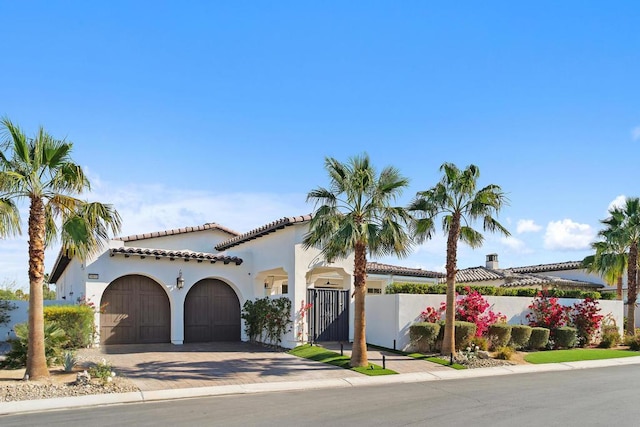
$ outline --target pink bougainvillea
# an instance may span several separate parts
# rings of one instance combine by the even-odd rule
[[[469,287],[465,288],[466,294],[462,296],[456,293],[457,300],[456,305],[456,312],[455,314],[456,320],[471,322],[477,324],[476,336],[483,336],[492,324],[506,321],[506,317],[500,313],[496,313],[488,309],[490,305],[484,297],[477,291],[473,291]],[[422,321],[434,323],[442,319],[442,315],[446,310],[446,303],[442,302],[439,309],[432,307],[428,307],[422,312],[420,317]]]
[[[571,308],[570,315],[571,323],[577,330],[579,345],[584,346],[588,345],[592,340],[600,328],[601,322],[604,316],[600,314],[599,302],[590,298],[586,298],[581,302],[576,302]]]
[[[558,299],[554,297],[550,298],[548,296],[545,292],[538,292],[531,305],[528,308],[532,311],[526,315],[526,317],[530,326],[537,327],[542,327],[550,329],[560,328],[567,325],[569,321],[569,317],[568,308],[559,304]]]

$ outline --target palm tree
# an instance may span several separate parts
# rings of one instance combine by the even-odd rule
[[[73,197],[90,188],[90,184],[82,170],[70,157],[72,143],[55,139],[41,127],[33,138],[28,138],[22,130],[7,118],[2,118],[1,123],[4,129],[0,159],[0,193],[2,200],[0,211],[0,233],[5,236],[19,232],[17,225],[19,218],[18,203],[27,199],[29,206],[28,225],[29,277],[30,289],[28,322],[29,330],[26,374],[32,379],[49,376],[45,358],[43,308],[44,263],[45,249],[60,237],[62,242],[62,249],[69,256],[77,255],[83,259],[98,250],[108,237],[108,232],[118,233],[121,221],[119,215],[112,206],[94,202],[90,203]],[[10,152],[8,157],[4,150]]]
[[[588,272],[600,274],[610,286],[616,285],[617,299],[622,301],[622,288],[623,276],[627,266],[627,252],[628,248],[620,238],[619,233],[613,233],[607,230],[603,230],[598,233],[604,239],[591,244],[596,254],[585,257],[582,263]]]
[[[408,184],[408,180],[400,175],[399,171],[392,167],[385,167],[378,176],[367,154],[351,158],[347,163],[341,163],[333,158],[325,157],[325,168],[329,175],[331,185],[327,188],[320,187],[308,193],[307,201],[313,201],[316,208],[309,225],[309,230],[303,241],[305,248],[314,247],[321,249],[322,256],[330,263],[337,258],[343,258],[354,252],[354,294],[355,312],[354,339],[350,365],[356,367],[367,366],[365,306],[367,254],[374,256],[381,256],[393,254],[402,257],[407,255],[411,247],[411,241],[405,227],[410,219],[404,208],[390,206]]]
[[[408,209],[414,215],[413,234],[418,244],[429,239],[434,235],[436,217],[442,214],[442,225],[444,232],[448,234],[446,256],[446,274],[447,288],[446,299],[445,328],[441,353],[445,355],[455,355],[455,282],[457,270],[457,244],[459,240],[474,248],[480,247],[484,240],[483,235],[471,227],[471,223],[482,218],[484,231],[499,232],[506,236],[511,234],[493,216],[508,202],[499,185],[489,185],[477,191],[476,187],[480,172],[478,166],[470,165],[462,171],[453,163],[443,163],[439,170],[444,173],[439,183],[430,189],[418,192]]]
[[[609,210],[610,218],[600,221],[607,227],[599,233],[604,236],[615,236],[615,240],[619,239],[619,243],[628,249],[627,260],[627,271],[628,301],[626,333],[629,335],[635,335],[635,309],[638,292],[637,286],[638,272],[638,246],[640,243],[640,198],[627,198],[623,207],[615,207]]]

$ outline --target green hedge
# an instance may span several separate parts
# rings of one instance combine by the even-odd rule
[[[528,348],[535,350],[541,349],[546,347],[548,343],[550,335],[550,330],[546,328],[540,327],[533,327],[531,331],[530,340],[529,338]]]
[[[512,296],[535,297],[540,290],[529,288],[506,288],[495,286],[467,285],[461,284],[456,286],[456,291],[461,295],[465,295],[467,286],[473,291],[477,291],[484,296]],[[387,294],[446,294],[446,284],[397,283],[394,283],[387,286],[386,291]],[[615,299],[615,294],[611,293],[606,293],[600,294],[599,292],[591,291],[552,289],[545,291],[549,297],[585,299],[583,298],[601,299]]]
[[[577,329],[573,327],[566,326],[564,327],[553,329],[554,348],[565,348],[567,349],[575,347],[577,340]]]
[[[94,331],[94,309],[86,305],[60,305],[58,306],[48,306],[44,308],[44,317],[45,321],[56,325],[65,331],[68,341],[64,348],[74,349],[87,347],[92,344]]]
[[[454,325],[455,329],[455,346],[456,350],[459,350],[468,346],[469,346],[476,333],[477,327],[475,323],[460,321],[455,321]],[[444,332],[445,328],[444,321],[437,322],[441,325],[440,331],[438,337],[438,343],[441,344],[443,340]]]
[[[528,344],[531,336],[532,330],[532,326],[522,325],[513,325],[511,331],[511,337],[509,345],[516,349],[520,349],[526,347]]]
[[[415,350],[416,351],[422,353],[429,353],[436,350],[436,343],[441,329],[441,325],[437,323],[420,322],[410,326],[410,337],[411,343]]]
[[[507,324],[501,323],[495,323],[497,324],[490,325],[487,331],[487,335],[490,339],[493,348],[497,348],[506,346],[509,342],[511,337],[511,332],[512,326]]]

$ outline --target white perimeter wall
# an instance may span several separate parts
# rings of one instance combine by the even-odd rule
[[[409,333],[410,326],[418,321],[420,315],[428,305],[437,308],[446,300],[446,295],[425,295],[391,294],[389,295],[369,295],[366,300],[367,338],[368,343],[389,348],[395,348],[399,350],[407,350],[410,344]],[[507,316],[508,324],[527,324],[526,315],[529,311],[528,307],[534,299],[530,297],[506,297],[486,296],[487,301],[491,304],[490,309],[495,312],[499,312]],[[598,300],[602,315],[611,314],[622,333],[623,321],[623,301]],[[559,298],[559,303],[565,306],[572,306],[579,299]]]
[[[10,338],[16,338],[13,329],[14,325],[28,322],[28,301],[17,300],[19,301],[10,301],[16,308],[8,312],[10,319],[7,325],[0,326],[0,341],[6,341]],[[62,300],[44,300],[44,306],[57,305],[70,305],[69,302]]]

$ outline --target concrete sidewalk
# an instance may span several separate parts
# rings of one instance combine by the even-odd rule
[[[356,387],[400,383],[407,383],[476,378],[481,377],[528,373],[571,370],[640,364],[640,356],[615,359],[536,365],[518,365],[462,370],[456,370],[436,365],[439,369],[424,369],[414,372],[383,376],[369,377],[350,371],[302,359],[283,353],[272,352],[283,356],[281,366],[290,365],[295,370],[298,363],[308,367],[294,375],[278,377],[278,381],[265,380],[252,382],[245,376],[246,383],[224,384],[177,388],[173,387],[161,388],[151,387],[137,392],[114,394],[95,395],[0,403],[0,415],[60,409],[86,407],[101,405],[150,402],[163,400],[237,394],[261,393],[265,392],[307,390],[343,387]],[[144,353],[129,353],[142,357],[141,363],[146,363]],[[413,369],[422,366],[413,363],[404,365]],[[373,363],[376,357],[375,350],[369,353]],[[112,355],[118,353],[107,353],[109,359],[113,362]],[[435,365],[424,361],[415,361],[424,364]],[[402,364],[404,360],[397,360],[396,363]],[[388,362],[387,367],[391,368]]]

